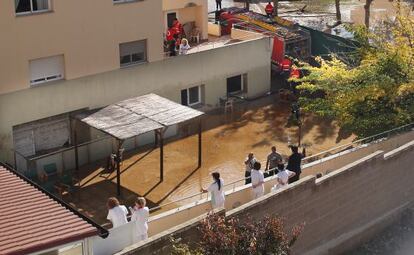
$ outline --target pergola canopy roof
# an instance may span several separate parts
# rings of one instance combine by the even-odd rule
[[[179,104],[155,94],[148,94],[143,96],[127,99],[103,108],[87,116],[80,116],[79,119],[90,126],[102,131],[120,140],[124,140],[130,138],[152,131],[174,125],[203,115],[204,113],[183,105]]]

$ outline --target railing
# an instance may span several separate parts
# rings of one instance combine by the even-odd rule
[[[209,192],[200,192],[192,195],[187,196],[161,205],[150,208],[150,212],[161,209],[163,207],[181,202],[195,197],[200,196],[200,197],[199,201],[203,200],[203,194],[205,197],[204,199],[208,199],[209,195]],[[224,189],[228,188],[229,187],[233,187],[224,191],[228,191],[231,190],[234,192],[236,188],[237,187],[242,185],[236,185],[237,183],[244,182],[247,180],[245,179],[250,179],[250,177],[244,177],[246,178],[239,179],[235,181],[224,185],[223,188]],[[278,168],[274,168],[270,169],[263,172],[268,173],[277,169]]]
[[[342,145],[334,147],[330,149],[304,158],[302,162],[310,163],[311,162],[322,161],[324,157],[330,156],[344,150],[349,147],[353,146],[355,149],[358,145],[367,144],[374,141],[381,141],[380,139],[394,135],[405,131],[409,131],[414,130],[414,122],[406,125],[395,128],[372,136],[361,139],[356,140],[352,142]],[[206,195],[205,199],[208,199],[208,193],[199,192],[176,200],[150,208],[150,212],[157,210],[170,205],[179,203],[186,200],[199,196],[200,197],[199,201],[203,199],[203,194],[207,194]],[[224,185],[224,188],[233,187],[227,190],[231,190],[234,192],[236,188],[243,185],[235,185],[246,181],[249,177],[245,177]],[[275,168],[265,171],[265,173],[277,169]],[[316,158],[318,160],[312,160]]]
[[[105,135],[96,139],[75,145],[59,149],[55,151],[37,156],[31,157],[26,156],[16,150],[13,151],[15,155],[15,168],[22,172],[28,171],[27,172],[33,171],[37,173],[37,171],[43,169],[37,169],[37,162],[44,160],[49,161],[47,160],[53,157],[59,157],[59,160],[54,160],[52,161],[62,166],[61,167],[57,167],[63,171],[70,170],[75,168],[71,162],[71,160],[65,160],[65,157],[75,158],[76,151],[77,149],[80,157],[82,153],[86,149],[88,156],[86,162],[80,162],[80,166],[81,165],[94,161],[92,158],[92,160],[88,157],[95,158],[95,155],[89,155],[88,151],[90,151],[92,146],[96,145],[98,143],[103,141],[113,139],[109,136]],[[27,166],[18,166],[23,163]],[[109,147],[106,149],[111,150]],[[97,159],[100,160],[99,156]]]
[[[326,157],[327,156],[332,156],[330,155],[335,154],[331,152],[335,152],[337,153],[348,148],[352,146],[358,145],[367,144],[374,141],[378,141],[383,138],[388,138],[392,135],[398,134],[403,132],[405,131],[409,131],[414,130],[414,123],[410,123],[396,128],[379,133],[365,138],[359,139],[343,145],[337,146],[325,151],[306,157],[302,161],[308,163],[312,162],[319,161]]]
[[[217,40],[210,41],[204,42],[199,42],[195,45],[191,46],[192,43],[190,42],[189,43],[191,47],[186,54],[182,55],[188,55],[201,52],[208,50],[226,47],[231,44],[236,44],[240,42],[235,42],[228,44],[229,41],[237,39],[241,41],[241,42],[246,41],[258,39],[265,37],[265,35],[258,33],[243,30],[233,29],[231,35],[225,35],[217,36]],[[169,51],[163,53],[163,58],[172,58],[176,56],[169,56]],[[168,49],[168,45],[164,45],[165,48]],[[177,56],[180,56],[178,52],[177,52]],[[192,38],[187,38],[189,41]],[[240,35],[243,34],[245,35]]]

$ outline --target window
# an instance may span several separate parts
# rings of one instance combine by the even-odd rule
[[[237,94],[243,92],[247,92],[247,74],[242,74],[244,75],[239,75],[227,78],[227,94]]]
[[[147,61],[146,46],[146,40],[140,40],[142,41],[137,41],[125,43],[120,44],[119,48],[120,52],[120,63],[121,67],[128,66],[134,64],[145,62]]]
[[[201,86],[197,86],[181,90],[181,101],[182,105],[191,106],[202,103],[201,102]]]
[[[30,84],[35,85],[51,81],[60,80],[64,78],[64,62],[63,55],[58,55],[60,56],[56,56],[32,60],[29,62],[30,76]]]
[[[172,27],[174,21],[177,17],[177,13],[175,12],[170,12],[172,13],[168,13],[167,16],[167,26],[168,28]]]
[[[16,14],[21,14],[36,13],[48,11],[50,10],[50,0],[15,0],[15,10]]]

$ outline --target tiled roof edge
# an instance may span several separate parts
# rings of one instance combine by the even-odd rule
[[[34,187],[41,192],[47,196],[61,205],[65,208],[97,229],[98,233],[98,234],[101,238],[105,238],[109,236],[109,231],[100,225],[90,218],[82,214],[70,205],[44,189],[39,185],[26,177],[17,171],[12,167],[9,165],[2,162],[0,162],[0,165],[15,175]]]

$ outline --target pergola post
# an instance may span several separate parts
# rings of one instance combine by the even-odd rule
[[[118,142],[118,146],[116,156],[117,180],[117,195],[120,196],[121,196],[121,189],[120,168],[120,156],[121,158],[120,152],[123,141],[121,140],[117,140]]]
[[[157,130],[154,130],[154,139],[155,137],[154,142],[154,148],[157,148],[158,144],[158,139],[159,141],[158,137],[158,133]]]
[[[75,149],[74,147],[75,155],[75,167],[77,175],[78,179],[79,177],[79,163],[78,150],[78,146],[77,133],[75,129],[74,131],[74,141]]]
[[[164,161],[163,163],[164,156],[163,149],[164,145],[163,130],[161,129],[158,130],[159,139],[160,153],[160,181],[163,181],[164,173]]]
[[[198,129],[198,168],[200,168],[202,163],[202,125],[201,118],[199,118]]]

